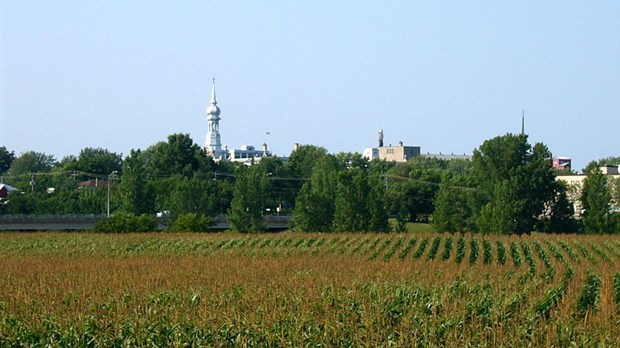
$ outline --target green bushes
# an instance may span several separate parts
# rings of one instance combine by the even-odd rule
[[[138,216],[128,213],[118,213],[107,218],[97,222],[94,227],[94,231],[106,233],[119,233],[142,232],[147,232],[154,231],[158,228],[158,223],[156,218],[152,216],[143,214],[143,215]]]
[[[95,232],[114,233],[149,232],[158,230],[158,220],[153,216],[144,214],[139,216],[129,213],[117,213],[96,223],[94,229]],[[175,220],[173,224],[169,227],[169,231],[174,232],[207,232],[212,224],[211,218],[191,213],[187,214],[179,215]]]
[[[174,223],[170,228],[170,232],[207,232],[212,224],[211,219],[202,215],[198,215],[193,213],[189,213],[178,216]]]

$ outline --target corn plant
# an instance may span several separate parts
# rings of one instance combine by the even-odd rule
[[[586,248],[581,244],[577,242],[574,242],[574,244],[578,250],[582,253],[583,256],[595,265],[598,265],[598,262]]]
[[[563,276],[562,282],[558,286],[547,292],[547,295],[536,306],[536,310],[538,315],[543,317],[549,319],[551,310],[560,302],[566,293],[568,289],[569,282],[573,278],[574,274],[573,270],[569,266]]]
[[[473,265],[477,261],[479,248],[478,242],[476,238],[472,238],[470,242],[470,244],[469,265]]]
[[[435,258],[440,246],[441,241],[441,237],[435,237],[431,245],[431,247],[427,256],[427,260],[432,260]]]
[[[497,259],[499,264],[503,266],[504,265],[506,264],[506,250],[504,244],[499,240],[496,241],[497,249]]]
[[[359,241],[359,242],[351,251],[350,253],[353,254],[357,254],[362,247],[363,247],[369,242],[370,238],[371,237],[366,237]]]
[[[520,267],[522,263],[522,262],[518,248],[517,244],[516,243],[511,241],[510,244],[511,256],[515,267]]]
[[[355,238],[345,237],[340,244],[344,245],[338,250],[339,255],[340,254],[345,254],[350,248],[356,239]]]
[[[620,272],[619,272],[617,273],[616,273],[612,276],[613,286],[614,299],[616,303],[619,313],[620,311]]]
[[[415,245],[417,240],[414,236],[413,238],[411,238],[407,244],[399,254],[398,257],[401,260],[403,260],[408,254]]]
[[[599,274],[589,271],[588,271],[586,275],[584,287],[583,287],[578,300],[577,307],[577,313],[580,318],[584,318],[590,310],[595,313],[598,311],[598,305],[600,293],[601,276]]]
[[[620,258],[620,251],[612,246],[612,244],[608,241],[604,241],[603,244],[605,247],[607,249],[614,255],[618,258]]]
[[[521,243],[521,248],[523,252],[525,259],[525,260],[529,267],[529,274],[533,276],[536,275],[536,265],[530,248],[528,244],[523,241]]]
[[[560,241],[559,244],[561,248],[565,250],[571,260],[572,261],[578,263],[580,262],[579,258],[575,252],[573,250],[566,242],[562,241]]]
[[[257,235],[223,234],[132,234],[119,236],[72,233],[0,233],[0,347],[197,346],[243,346],[260,347],[283,346],[507,346],[620,346],[617,322],[620,315],[620,276],[614,251],[620,247],[618,236],[576,236],[530,237],[477,235],[468,238],[442,235],[433,260],[453,258],[462,264],[473,239],[477,238],[477,255],[483,257],[490,243],[494,266],[483,266],[482,259],[469,268],[427,261],[437,235],[329,234],[263,234]],[[577,264],[562,243],[586,259],[572,240],[576,238],[599,263]],[[499,266],[515,262],[531,265],[532,258],[542,278],[533,276],[524,268]],[[546,284],[544,278],[551,266],[557,267],[555,283]],[[409,261],[427,236],[417,261]],[[614,262],[607,263],[596,247]],[[370,258],[389,262],[366,262]],[[397,254],[402,262],[392,262]]]
[[[444,246],[444,251],[441,258],[442,260],[443,261],[448,260],[450,257],[453,245],[453,236],[452,238],[451,236],[446,238]]]
[[[389,261],[396,251],[401,247],[403,243],[405,238],[403,237],[401,237],[397,239],[393,247],[384,254],[383,259],[385,261]]]
[[[460,237],[457,241],[457,248],[455,260],[456,263],[459,264],[462,262],[465,256],[466,243],[464,238]]]
[[[589,244],[592,250],[604,260],[605,262],[612,263],[612,261],[606,253],[604,253],[598,245],[594,243],[590,242]]]
[[[360,256],[364,256],[369,252],[373,250],[378,245],[381,240],[382,239],[378,237],[369,244],[367,248],[366,248],[361,252]]]
[[[556,271],[549,258],[547,254],[544,250],[541,245],[538,241],[534,241],[534,246],[537,253],[539,257],[543,262],[547,270],[547,271],[544,275],[544,277],[548,282],[552,280],[554,276]]]
[[[483,264],[488,265],[492,263],[492,248],[491,244],[487,239],[483,239]]]
[[[419,259],[423,254],[429,241],[429,239],[430,238],[426,237],[424,238],[423,238],[413,255],[413,259]]]
[[[564,264],[565,264],[564,258],[562,254],[560,252],[556,245],[551,242],[547,240],[545,242],[549,248],[552,254],[556,260]]]
[[[391,239],[385,239],[381,245],[373,252],[369,258],[369,260],[373,260],[387,248],[391,243]]]
[[[258,248],[262,249],[265,248],[269,247],[273,240],[271,239],[273,238],[264,238],[262,242],[259,244]]]

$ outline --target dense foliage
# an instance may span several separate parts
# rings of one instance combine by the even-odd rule
[[[97,222],[94,229],[98,232],[113,232],[117,233],[146,232],[156,231],[158,223],[155,217],[144,214],[139,216],[129,213],[119,213]]]
[[[266,230],[265,217],[271,214],[291,215],[294,221],[292,228],[304,232],[405,231],[407,222],[432,222],[437,231],[521,234],[535,230],[560,233],[577,232],[619,232],[620,216],[613,208],[620,199],[619,180],[609,181],[596,170],[589,170],[582,197],[584,212],[582,221],[576,221],[569,194],[574,196],[572,189],[555,180],[556,173],[551,167],[551,155],[544,143],[530,145],[525,135],[506,134],[486,141],[474,151],[473,160],[445,160],[424,156],[415,157],[404,163],[369,160],[356,153],[329,154],[325,148],[304,144],[291,153],[286,162],[276,158],[260,158],[250,166],[237,163],[215,162],[186,134],[175,134],[143,150],[131,150],[126,158],[102,148],[84,148],[77,156],[68,156],[57,162],[53,156],[32,151],[16,156],[5,148],[0,148],[0,171],[4,170],[3,181],[19,189],[1,200],[0,214],[64,215],[69,214],[119,214],[166,216],[164,223],[169,229],[180,215],[191,214],[209,219],[226,214],[233,230],[241,232],[260,232]],[[600,161],[607,163],[617,158],[611,157]],[[589,167],[597,169],[595,161]]]

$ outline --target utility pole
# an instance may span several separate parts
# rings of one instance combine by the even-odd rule
[[[108,175],[107,186],[107,216],[109,219],[110,213],[110,180],[117,172],[116,170],[114,171]]]

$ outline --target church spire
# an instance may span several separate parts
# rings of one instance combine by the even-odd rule
[[[217,105],[215,90],[215,81],[213,78],[212,85],[212,93],[210,105],[208,106],[206,111],[207,115],[208,129],[206,137],[205,148],[207,154],[211,155],[216,160],[222,160],[226,155],[225,151],[222,150],[220,135],[219,131],[220,109]]]
[[[215,80],[213,77],[212,82],[212,89],[211,104],[212,104],[216,105],[217,103],[216,99],[215,86]]]

